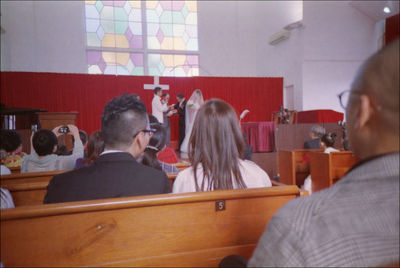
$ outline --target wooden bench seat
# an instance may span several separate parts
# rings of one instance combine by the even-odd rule
[[[3,188],[5,188],[9,190],[13,198],[14,204],[17,207],[23,206],[38,205],[43,203],[44,198],[47,191],[47,186],[52,177],[46,178],[48,179],[41,178],[42,180],[30,182],[30,181],[26,182],[18,180],[8,180],[1,184]],[[172,173],[167,175],[170,181],[172,187],[174,181],[178,173]]]
[[[183,266],[198,267],[216,267],[224,255],[239,254],[249,259],[268,222],[278,209],[285,203],[301,195],[297,186],[278,186],[276,187],[179,194],[169,194],[109,199],[41,205],[4,210],[1,214],[1,260],[4,266],[68,266],[148,266],[179,267]]]
[[[351,151],[342,151],[340,152],[333,152],[329,154],[324,153],[320,152],[312,152],[310,155],[310,170],[312,181],[312,191],[315,192],[329,187],[335,183],[344,176],[347,171],[355,164],[360,160],[355,157]]]

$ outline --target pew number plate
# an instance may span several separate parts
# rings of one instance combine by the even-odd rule
[[[216,201],[216,211],[222,211],[226,209],[225,200],[218,200],[220,201]]]

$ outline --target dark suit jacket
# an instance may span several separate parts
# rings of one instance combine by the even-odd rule
[[[100,156],[92,165],[54,176],[49,183],[44,201],[44,203],[53,203],[88,200],[142,195],[168,193],[171,192],[170,182],[165,173],[138,163],[129,153],[122,152],[120,153],[111,153]]]
[[[180,126],[181,124],[185,125],[185,111],[186,103],[187,103],[186,99],[185,99],[181,107],[179,105],[179,101],[176,105],[175,103],[174,109],[178,109],[177,110],[179,117],[179,122]]]
[[[319,139],[315,139],[307,141],[304,144],[304,149],[319,149],[320,147],[320,139],[318,138]]]

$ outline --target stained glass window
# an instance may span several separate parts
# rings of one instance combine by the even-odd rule
[[[101,0],[87,1],[85,4],[86,31],[87,49],[88,73],[105,74],[132,75],[192,76],[199,74],[198,55],[197,10],[197,1],[141,1],[113,0],[109,1]]]
[[[199,76],[198,55],[189,55],[167,54],[148,54],[148,61],[149,75],[156,76]]]
[[[148,49],[174,50],[183,51],[198,51],[197,26],[197,6],[195,1],[150,1],[146,3],[146,17],[147,23]]]

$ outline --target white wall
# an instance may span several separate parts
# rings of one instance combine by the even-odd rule
[[[284,86],[294,85],[294,108],[298,110],[307,109],[332,109],[340,111],[336,99],[336,93],[348,88],[355,71],[362,61],[376,49],[378,32],[383,27],[376,27],[373,21],[343,1],[329,2],[303,1],[198,1],[198,17],[200,60],[200,76],[284,76]],[[1,37],[1,70],[6,71],[57,72],[64,73],[87,73],[84,25],[84,1],[1,1],[1,25],[6,31]],[[274,46],[268,44],[268,38],[286,25],[302,19],[305,27],[292,30],[290,38]]]
[[[304,1],[304,24],[306,28],[304,32],[303,91],[303,110],[320,109],[332,109],[340,112],[344,112],[340,106],[337,98],[337,94],[344,90],[349,89],[353,78],[358,68],[364,60],[377,50],[377,43],[375,31],[375,22],[349,5],[347,1],[328,1],[323,3],[314,1]]]
[[[293,31],[291,38],[275,46],[269,45],[268,40],[270,36],[289,24],[302,19],[303,11],[303,1],[198,1],[199,14],[200,58],[200,75],[207,76],[284,76],[284,85],[293,84],[297,95],[294,102],[297,109],[301,108],[301,98],[302,76],[301,70],[302,54],[302,36],[297,30]]]
[[[86,45],[84,30],[84,2],[80,1],[1,1],[1,24],[6,32],[1,35],[2,42],[1,53],[2,58],[1,65],[1,70],[6,71],[53,72],[70,73],[87,73],[85,45]]]

